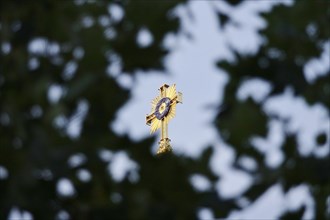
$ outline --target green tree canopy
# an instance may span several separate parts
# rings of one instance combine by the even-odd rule
[[[329,205],[330,185],[329,171],[330,166],[329,153],[319,156],[314,153],[302,155],[300,151],[299,130],[286,130],[281,148],[284,155],[283,163],[273,168],[265,163],[266,156],[255,147],[254,137],[265,138],[270,131],[270,123],[274,120],[287,129],[290,119],[266,110],[267,102],[281,95],[290,88],[294,97],[303,99],[309,107],[320,105],[326,108],[329,121],[330,97],[329,68],[319,76],[312,78],[306,76],[306,63],[330,53],[324,49],[329,43],[329,28],[330,10],[329,1],[298,1],[290,5],[277,5],[269,12],[262,14],[268,25],[259,32],[265,41],[255,54],[245,54],[233,48],[235,62],[220,60],[214,65],[228,73],[230,79],[226,86],[222,104],[218,109],[214,123],[224,141],[235,151],[234,167],[247,173],[253,177],[253,185],[240,197],[228,199],[220,196],[215,186],[206,191],[197,191],[191,183],[191,177],[196,174],[204,175],[213,185],[222,178],[211,172],[210,159],[214,153],[214,146],[209,146],[198,159],[174,154],[156,158],[149,149],[156,140],[153,136],[137,142],[126,135],[120,136],[113,131],[110,125],[119,110],[131,96],[131,90],[118,84],[118,78],[125,74],[134,75],[137,70],[158,70],[166,72],[164,59],[170,51],[162,44],[168,33],[176,34],[181,28],[179,18],[172,13],[177,6],[186,6],[190,2],[182,1],[82,1],[56,1],[44,0],[27,2],[6,0],[0,3],[0,42],[1,46],[0,73],[0,219],[6,219],[14,207],[28,212],[36,219],[196,219],[199,208],[206,207],[212,210],[215,218],[226,218],[232,211],[244,209],[236,201],[242,197],[253,203],[274,184],[279,183],[287,192],[295,186],[306,184],[315,202],[315,219],[330,219]],[[237,94],[243,84],[252,79],[262,80],[272,85],[269,94],[261,102],[252,98],[238,99]],[[131,168],[122,177],[114,175],[114,158]],[[234,22],[230,14],[218,12],[219,30]],[[142,29],[151,34],[153,43],[142,45],[137,43],[137,37]],[[304,208],[283,213],[282,219],[301,219],[305,212]],[[318,133],[315,138],[315,148],[329,144],[329,133]],[[257,164],[257,169],[250,171],[240,163],[242,157],[252,158]],[[228,1],[229,7],[242,7],[242,1]],[[58,188],[61,184],[68,188],[66,192],[60,193]]]

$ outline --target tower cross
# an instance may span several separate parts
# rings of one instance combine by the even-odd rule
[[[161,128],[161,139],[159,142],[159,148],[156,154],[160,154],[172,151],[170,144],[170,140],[168,136],[168,124],[171,119],[174,118],[176,110],[176,103],[182,103],[182,92],[176,92],[176,85],[174,84],[171,86],[164,84],[159,88],[160,95],[153,99],[152,103],[152,108],[151,113],[146,115],[146,124],[151,126],[150,133],[154,133],[157,129]]]

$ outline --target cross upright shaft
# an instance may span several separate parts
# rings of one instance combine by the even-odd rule
[[[161,121],[161,139],[169,138],[168,137],[168,125],[166,122],[165,124],[164,117]],[[164,84],[164,85],[160,87],[161,95],[162,98],[165,98],[166,96],[166,88],[168,88],[168,85]]]

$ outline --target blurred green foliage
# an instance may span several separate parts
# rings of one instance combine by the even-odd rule
[[[162,45],[165,35],[171,32],[176,33],[180,27],[179,19],[171,14],[173,9],[186,1],[125,1],[117,2],[97,1],[91,4],[80,1],[53,1],[49,0],[31,1],[8,0],[0,2],[0,42],[2,47],[10,45],[9,53],[1,51],[0,64],[0,165],[8,169],[8,178],[0,179],[0,218],[5,219],[13,206],[32,213],[34,219],[54,219],[61,210],[68,212],[72,219],[195,219],[199,207],[210,207],[217,218],[224,218],[235,209],[240,209],[235,199],[220,198],[214,187],[208,192],[195,191],[189,181],[190,176],[197,173],[205,176],[214,184],[219,178],[210,171],[209,160],[213,153],[212,147],[207,148],[198,160],[170,154],[157,159],[151,154],[150,147],[155,140],[151,138],[136,143],[125,136],[117,136],[108,125],[115,117],[117,111],[130,98],[130,91],[119,86],[114,78],[107,75],[107,66],[113,62],[109,57],[115,54],[121,59],[124,73],[132,74],[137,70],[164,69],[163,58],[168,52]],[[265,79],[273,85],[270,97],[282,93],[286,87],[291,86],[296,94],[305,98],[310,104],[321,103],[330,108],[330,89],[329,74],[319,78],[312,85],[306,81],[302,73],[304,64],[311,58],[320,56],[323,43],[329,40],[329,1],[298,1],[292,6],[276,6],[272,12],[263,15],[269,25],[260,33],[268,40],[255,55],[236,54],[236,63],[219,62],[218,67],[224,69],[231,75],[224,99],[225,111],[220,110],[215,122],[220,134],[237,152],[235,164],[241,170],[238,160],[240,156],[247,155],[255,159],[259,169],[250,173],[257,180],[244,196],[253,202],[272,185],[278,181],[287,190],[302,183],[308,183],[316,203],[316,219],[330,218],[326,210],[326,196],[330,194],[329,158],[322,159],[311,156],[303,158],[298,154],[296,134],[287,134],[283,148],[286,159],[280,167],[272,169],[264,165],[264,156],[251,146],[250,138],[256,135],[263,136],[267,135],[267,123],[272,117],[263,112],[261,104],[249,99],[243,102],[236,99],[237,91],[244,80],[254,77]],[[139,178],[138,182],[130,181],[128,174],[122,182],[117,182],[108,174],[108,164],[99,158],[100,149],[108,149],[114,152],[125,151],[139,166]],[[89,108],[79,138],[69,138],[64,127],[57,124],[60,119],[69,120],[74,116],[78,105],[82,101],[88,103]],[[63,197],[56,192],[56,183],[63,177],[71,179],[77,192],[74,197]],[[136,36],[139,30],[144,27],[149,29],[155,39],[152,45],[143,48],[136,45]],[[48,100],[48,92],[51,85],[61,86],[65,92],[58,102],[53,103]],[[87,156],[87,163],[73,168],[68,166],[68,158],[79,152]],[[40,52],[29,53],[29,44],[36,39],[42,39],[48,45]],[[108,13],[109,4],[116,5],[123,10],[123,19],[118,21]],[[79,180],[76,174],[82,167],[92,173],[92,180],[86,183]],[[286,213],[282,219],[301,219],[303,208],[294,213]],[[72,62],[78,65],[72,77],[65,74],[65,67]],[[305,30],[312,23],[317,31],[311,36]],[[114,194],[121,195],[123,201],[117,202],[110,197]],[[318,142],[323,143],[328,136],[318,136]],[[240,5],[240,1],[227,1],[235,7]],[[269,50],[278,51],[279,56],[271,56]],[[220,19],[230,22],[230,18],[219,14]]]
[[[257,54],[244,56],[237,53],[235,64],[222,61],[218,63],[219,67],[225,69],[230,75],[231,79],[226,88],[226,95],[223,104],[227,108],[219,113],[215,123],[219,128],[220,134],[229,134],[223,137],[236,148],[237,154],[236,166],[240,166],[238,162],[239,156],[244,155],[255,158],[258,164],[258,170],[250,173],[259,180],[244,194],[252,201],[265,191],[276,182],[280,182],[286,191],[293,187],[303,183],[308,184],[315,200],[315,219],[330,219],[330,213],[326,211],[327,197],[330,193],[330,178],[329,171],[330,165],[329,154],[323,160],[312,155],[304,158],[298,154],[297,134],[286,134],[286,141],[282,147],[285,155],[285,162],[280,166],[274,169],[268,167],[264,164],[265,156],[254,149],[250,141],[252,136],[266,136],[267,121],[278,118],[274,116],[266,116],[261,107],[262,103],[257,103],[253,100],[249,99],[243,103],[237,100],[235,96],[241,84],[245,80],[257,77],[271,83],[272,89],[268,98],[283,93],[284,89],[291,87],[296,95],[304,98],[311,105],[322,103],[330,111],[330,88],[329,69],[327,75],[318,78],[312,83],[307,82],[303,73],[306,62],[315,57],[320,57],[323,49],[323,45],[330,40],[330,30],[329,26],[330,12],[330,1],[296,1],[293,6],[276,6],[271,13],[263,14],[268,23],[268,27],[260,32],[267,43],[261,46]],[[282,219],[301,219],[301,210],[297,210],[297,213],[286,214]],[[319,141],[324,143],[327,136],[320,133]]]

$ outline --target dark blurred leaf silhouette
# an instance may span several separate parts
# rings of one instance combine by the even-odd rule
[[[171,16],[171,10],[186,1],[125,1],[84,3],[84,1],[56,1],[46,0],[34,1],[5,0],[0,3],[1,46],[0,71],[0,165],[8,169],[8,177],[0,180],[0,218],[5,219],[13,206],[30,212],[35,219],[56,219],[60,210],[65,210],[72,219],[197,219],[196,212],[199,207],[211,207],[216,218],[225,218],[232,210],[240,208],[234,199],[220,198],[215,189],[205,192],[196,192],[189,182],[190,175],[199,173],[214,182],[218,179],[209,168],[209,160],[213,152],[210,146],[198,160],[170,154],[159,158],[151,154],[150,147],[155,140],[151,138],[136,143],[125,136],[117,136],[109,126],[119,109],[130,98],[130,91],[119,86],[114,78],[107,76],[117,72],[107,67],[114,62],[122,62],[122,72],[133,74],[135,70],[164,69],[163,58],[168,52],[162,45],[165,35],[170,32],[175,33],[181,27],[177,17]],[[330,218],[326,208],[327,197],[330,193],[329,158],[301,157],[297,151],[296,134],[287,134],[283,148],[286,159],[281,166],[272,169],[264,165],[264,156],[253,148],[249,141],[254,135],[267,136],[267,122],[272,118],[263,112],[261,104],[251,99],[242,102],[236,99],[236,94],[243,80],[256,77],[270,81],[273,87],[269,97],[282,93],[286,87],[291,86],[295,94],[303,97],[311,104],[322,103],[330,110],[330,85],[329,74],[319,78],[313,83],[306,82],[303,73],[303,66],[309,59],[320,56],[323,43],[329,40],[329,24],[330,14],[329,1],[298,1],[292,6],[277,6],[269,13],[263,15],[269,24],[261,33],[267,40],[255,55],[244,56],[236,53],[236,63],[218,61],[218,67],[226,70],[230,75],[223,103],[226,108],[220,110],[215,122],[220,134],[238,152],[235,164],[241,170],[238,160],[240,156],[246,155],[256,159],[259,169],[250,173],[257,180],[244,195],[253,202],[275,182],[281,183],[286,190],[302,183],[309,184],[315,200],[316,219]],[[139,181],[132,181],[128,173],[122,182],[116,182],[108,172],[108,164],[99,158],[102,148],[116,152],[125,151],[139,166]],[[66,197],[58,194],[56,188],[61,177],[72,181],[75,189],[74,197]],[[153,34],[153,44],[143,47],[137,46],[136,35],[141,28],[146,28]],[[68,136],[67,125],[83,114],[87,107],[88,111],[84,116],[80,136]],[[68,164],[69,158],[79,153],[86,157],[86,163],[73,167]],[[76,174],[83,169],[87,170],[93,175],[90,182],[81,182]],[[291,213],[285,213],[281,219],[300,219],[303,214],[303,208]],[[57,100],[50,102],[50,88],[62,91]],[[231,19],[225,15],[218,15],[224,27]],[[320,133],[316,143],[325,143],[327,136]],[[315,25],[315,33],[305,33],[309,24]],[[108,9],[116,6],[119,14],[109,15]],[[227,1],[234,7],[238,7],[241,1]],[[35,41],[39,42],[37,47],[32,46]]]
[[[270,25],[260,33],[266,38],[268,43],[261,47],[255,56],[236,56],[237,61],[233,64],[219,61],[218,65],[230,72],[231,80],[227,89],[224,105],[230,106],[230,110],[224,115],[220,114],[216,120],[220,133],[228,134],[227,141],[236,147],[238,156],[247,155],[258,160],[258,170],[251,174],[259,179],[245,194],[252,201],[276,182],[280,182],[286,190],[303,183],[307,183],[311,188],[316,204],[315,219],[330,219],[330,213],[326,209],[327,197],[330,193],[330,175],[327,171],[330,167],[329,157],[321,159],[314,156],[302,157],[298,154],[298,145],[296,139],[296,134],[287,134],[286,141],[282,148],[285,153],[285,162],[276,169],[271,169],[264,165],[264,155],[254,150],[249,141],[254,135],[264,136],[266,132],[267,120],[273,119],[265,117],[260,104],[250,99],[242,103],[235,98],[236,92],[243,80],[256,77],[272,82],[272,89],[270,96],[277,95],[290,85],[296,95],[303,96],[311,105],[320,102],[330,109],[330,85],[329,74],[323,77],[319,77],[313,84],[309,84],[302,73],[304,64],[313,57],[319,57],[322,51],[322,45],[329,40],[330,32],[329,25],[330,12],[329,1],[317,1],[313,2],[301,1],[296,3],[291,7],[279,6],[274,8],[272,12],[264,15]],[[302,210],[297,210],[297,213],[288,213],[282,219],[300,219]],[[326,136],[320,134],[318,141],[324,143]],[[311,24],[316,33],[309,33],[308,28]]]

